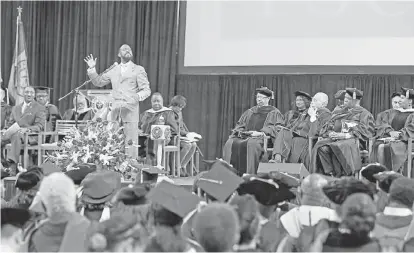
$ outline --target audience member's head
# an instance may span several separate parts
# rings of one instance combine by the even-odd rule
[[[30,211],[24,209],[12,208],[2,208],[1,211],[1,244],[0,248],[2,252],[18,252],[19,247],[23,240],[23,229],[31,217]]]
[[[44,207],[48,217],[51,219],[63,213],[70,213],[76,211],[76,193],[75,186],[72,180],[63,173],[57,172],[49,175],[44,178],[40,186],[38,193],[40,200]]]
[[[375,175],[389,170],[384,166],[380,164],[374,163],[373,164],[369,164],[361,169],[360,171],[361,179],[364,182],[368,184],[376,184],[376,180],[377,181],[374,176]]]
[[[328,180],[319,174],[312,174],[304,178],[299,189],[300,201],[301,205],[318,206],[325,206],[328,204],[328,200],[324,193],[323,194],[322,188],[328,184]]]
[[[355,235],[358,238],[368,238],[371,231],[374,229],[376,217],[376,207],[372,199],[369,195],[362,193],[356,193],[349,196],[344,202],[341,207],[340,215],[342,219],[342,225],[346,228],[350,230],[351,234]]]
[[[9,205],[11,207],[26,209],[28,209],[32,203],[38,191],[40,183],[43,178],[43,172],[40,168],[36,167],[32,167],[25,172],[21,173],[17,178],[15,185],[17,189],[16,195],[10,200]]]
[[[132,187],[125,187],[119,190],[115,196],[113,200],[114,204],[121,203],[125,205],[142,205],[147,204],[148,200],[147,202],[146,196],[150,190],[151,188],[150,184],[142,184],[138,185],[138,184]]]
[[[402,177],[403,177],[403,175],[399,173],[392,171],[388,171],[380,173],[374,175],[374,177],[377,181],[378,189],[388,194],[392,183],[395,179]]]
[[[390,206],[399,207],[403,207],[411,209],[413,205],[414,201],[414,180],[405,177],[401,177],[399,178],[398,178],[393,181],[389,190],[389,204]]]
[[[260,222],[258,205],[255,199],[252,195],[245,195],[241,196],[235,196],[231,199],[229,204],[233,206],[235,209],[239,219],[240,229],[240,234],[239,245],[246,244],[250,243],[257,238],[257,234],[259,230],[259,222]]]
[[[364,183],[363,182],[352,177],[343,177],[339,179],[329,182],[328,185],[324,186],[322,189],[324,193],[328,198],[332,204],[336,205],[337,208],[341,206],[347,198],[349,196],[356,193],[364,193],[368,195],[374,200],[374,195],[375,189]]]
[[[206,252],[231,252],[233,246],[238,243],[240,233],[239,223],[237,214],[232,207],[227,204],[216,203],[212,203],[201,210],[197,215],[194,222],[194,228],[195,236],[197,240]]]
[[[152,109],[155,111],[161,110],[163,107],[163,98],[161,94],[162,93],[156,92],[154,93],[153,93],[151,97],[151,101]]]
[[[52,88],[44,87],[36,87],[36,101],[42,105],[44,105],[44,106],[49,102],[50,96],[50,89]]]
[[[183,110],[186,106],[187,102],[185,97],[181,95],[177,95],[172,98],[170,103],[172,107],[174,107],[181,110],[182,108]]]
[[[142,252],[149,236],[146,231],[142,226],[143,221],[139,219],[142,218],[136,214],[133,209],[128,209],[121,213],[115,214],[110,217],[110,219],[97,224],[89,238],[88,245],[89,250],[93,252]]]

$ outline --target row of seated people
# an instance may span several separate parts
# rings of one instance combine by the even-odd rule
[[[1,90],[2,108],[2,129],[6,130],[16,123],[20,126],[20,130],[10,136],[4,135],[1,142],[2,151],[6,144],[11,143],[11,147],[8,153],[7,167],[14,166],[18,163],[23,143],[24,134],[27,132],[32,132],[36,133],[44,131],[54,131],[56,126],[56,120],[75,120],[76,118],[81,121],[94,120],[98,115],[90,107],[88,101],[85,96],[81,95],[76,96],[73,100],[74,108],[69,109],[61,116],[57,107],[49,102],[50,96],[50,88],[40,87],[27,87],[24,92],[24,102],[12,107],[4,102],[5,95],[4,90]],[[189,132],[183,121],[182,110],[186,105],[186,101],[185,97],[179,95],[174,97],[169,108],[163,106],[163,99],[160,93],[154,93],[151,99],[152,108],[143,113],[140,127],[146,135],[150,134],[151,125],[157,122],[161,114],[166,120],[166,124],[171,125],[172,135],[179,135],[184,137],[189,134],[201,137],[197,134]],[[197,146],[194,142],[180,141],[181,151],[180,161],[181,171],[181,175],[185,176],[189,173],[185,170],[196,150]],[[143,145],[149,147],[149,155],[153,154],[153,146],[151,140],[147,146],[147,141],[145,137]],[[29,144],[33,145],[37,144],[38,140],[37,136],[29,136]],[[2,161],[6,160],[2,156]]]
[[[414,116],[411,102],[414,98],[414,90],[402,88],[402,93],[395,93],[392,97],[393,108],[379,114],[376,121],[370,112],[360,105],[363,96],[363,92],[355,88],[338,91],[335,97],[339,102],[332,112],[326,108],[328,101],[328,95],[320,92],[312,96],[302,91],[295,92],[296,100],[296,108],[287,112],[283,115],[280,111],[269,103],[273,96],[273,92],[264,86],[257,90],[256,100],[258,104],[244,112],[237,123],[224,147],[223,155],[224,159],[238,169],[240,174],[246,173],[255,174],[261,161],[296,163],[303,163],[310,173],[320,173],[337,177],[351,175],[360,170],[362,166],[360,150],[365,150],[369,148],[369,141],[375,139],[370,158],[371,162],[380,162],[387,165],[388,169],[400,172],[404,169],[407,158],[407,140],[414,137]],[[265,138],[270,139],[273,145],[272,155],[270,159],[264,148]],[[309,142],[309,138],[314,139],[316,143]],[[309,145],[313,146],[309,153]]]

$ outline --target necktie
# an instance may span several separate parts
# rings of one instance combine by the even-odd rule
[[[25,102],[22,107],[22,115],[24,113],[27,107],[27,105]]]

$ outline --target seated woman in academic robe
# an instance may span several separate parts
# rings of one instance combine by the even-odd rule
[[[259,163],[264,151],[263,146],[265,135],[275,139],[278,131],[278,126],[284,124],[283,116],[277,108],[269,105],[269,101],[273,96],[273,92],[266,87],[258,88],[256,97],[257,105],[245,111],[237,123],[224,147],[224,160],[233,165],[233,167],[237,169],[239,174],[241,175],[245,173],[251,174],[255,174],[258,168]]]
[[[414,136],[414,126],[413,117],[410,116],[414,111],[411,107],[412,99],[414,99],[414,90],[408,90],[404,92],[405,95],[400,96],[401,101],[400,104],[400,108],[387,110],[378,114],[376,122],[376,136],[377,140],[374,144],[371,156],[371,161],[380,163],[386,166],[390,170],[392,170],[401,173],[407,160],[407,139]]]
[[[285,121],[284,126],[287,128],[291,128],[300,117],[307,114],[307,111],[310,106],[310,105],[312,98],[308,93],[301,91],[297,91],[294,93],[295,97],[295,109],[289,111],[285,113],[284,118]]]
[[[76,120],[76,116],[78,121],[85,121],[92,120],[94,117],[94,113],[92,109],[88,106],[88,102],[85,96],[81,95],[79,95],[73,99],[74,108],[73,109],[69,109],[65,112],[63,116],[63,120]]]
[[[275,162],[302,163],[304,164],[306,168],[309,168],[310,159],[309,154],[309,137],[313,137],[318,136],[319,131],[327,122],[330,119],[331,113],[326,107],[328,103],[328,96],[324,93],[317,93],[313,98],[310,108],[304,113],[292,124],[290,129],[286,128],[281,129],[274,142],[273,155],[273,159],[269,162]],[[296,92],[299,96],[302,92]]]
[[[363,95],[363,92],[354,88],[347,88],[344,103],[344,108],[333,112],[330,120],[322,128],[320,134],[324,139],[318,141],[312,151],[311,164],[311,173],[321,173],[338,177],[346,175],[351,175],[356,171],[361,170],[361,165],[360,146],[365,144],[375,133],[375,123],[372,114],[364,108],[360,106],[360,101]]]
[[[148,137],[141,137],[140,142],[141,147],[145,147],[141,150],[149,149],[147,152],[151,161],[156,162],[152,159],[156,156],[154,142],[149,137],[151,133],[151,125],[159,125],[161,124],[170,126],[171,135],[170,139],[166,141],[166,145],[171,141],[172,137],[178,135],[178,123],[175,117],[175,115],[172,109],[163,106],[163,98],[160,93],[156,92],[151,97],[151,102],[152,108],[147,110],[143,113],[139,123],[139,127],[143,134]]]

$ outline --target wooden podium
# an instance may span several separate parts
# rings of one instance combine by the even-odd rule
[[[156,153],[157,163],[156,167],[157,167],[161,169],[166,165],[163,166],[162,162],[163,150],[165,146],[165,142],[170,138],[171,134],[170,126],[166,125],[152,125],[151,128],[151,133],[150,137],[154,142],[154,146]]]

